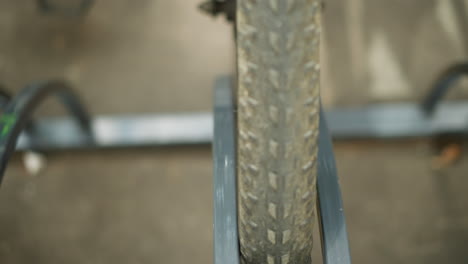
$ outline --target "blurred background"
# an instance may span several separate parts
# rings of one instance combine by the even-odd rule
[[[212,160],[210,147],[188,147],[65,152],[46,154],[46,167],[37,174],[28,173],[24,165],[24,156],[18,152],[10,164],[0,192],[0,263],[212,263]],[[200,111],[211,111],[213,81],[218,75],[234,73],[234,48],[231,27],[225,20],[204,15],[196,8],[201,0],[97,0],[86,16],[61,16],[41,13],[33,0],[0,1],[0,82],[13,92],[33,81],[63,78],[71,81],[93,114],[111,114]],[[352,257],[355,263],[468,263],[468,198],[465,190],[468,186],[468,159],[462,156],[458,162],[443,168],[433,169],[434,152],[430,140],[336,142],[335,148],[349,231]],[[383,101],[419,101],[428,90],[436,75],[452,63],[462,61],[467,58],[466,23],[459,0],[327,0],[324,18],[322,93],[326,107],[359,105]],[[64,111],[53,99],[39,110],[40,115],[63,115]],[[468,86],[461,83],[449,93],[451,98],[460,98],[467,94]]]

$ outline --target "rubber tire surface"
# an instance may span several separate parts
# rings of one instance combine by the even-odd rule
[[[244,263],[253,264],[261,263],[276,264],[299,263],[303,264],[311,262],[312,235],[315,219],[316,201],[317,148],[320,100],[319,102],[319,47],[321,27],[321,6],[319,0],[237,0],[236,21],[237,25],[238,93],[238,201],[239,229],[241,256]]]

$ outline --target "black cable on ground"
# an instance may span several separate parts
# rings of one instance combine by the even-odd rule
[[[433,113],[437,105],[448,91],[456,82],[459,78],[463,76],[468,74],[468,63],[460,63],[450,67],[446,70],[437,78],[432,87],[430,92],[423,101],[422,106],[423,111],[430,116]]]
[[[6,105],[0,117],[0,186],[8,162],[15,149],[18,137],[30,120],[35,109],[49,96],[54,94],[58,96],[82,129],[85,134],[86,132],[92,141],[91,130],[91,121],[90,117],[81,103],[70,87],[65,82],[59,81],[52,81],[43,83],[29,85],[22,90]]]

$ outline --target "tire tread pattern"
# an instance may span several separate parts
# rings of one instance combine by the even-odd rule
[[[237,25],[238,87],[238,184],[239,230],[241,254],[244,263],[253,264],[261,263],[274,264],[311,263],[312,235],[315,218],[316,202],[317,146],[320,102],[319,97],[319,43],[321,27],[320,18],[321,8],[319,0],[237,0]]]

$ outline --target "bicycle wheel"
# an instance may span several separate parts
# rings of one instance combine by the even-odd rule
[[[237,34],[238,98],[238,143],[238,210],[239,222],[238,226],[242,261],[249,264],[264,263],[270,264],[311,263],[312,236],[316,205],[316,163],[320,100],[319,99],[319,45],[321,22],[321,6],[319,0],[237,0],[236,27]]]

